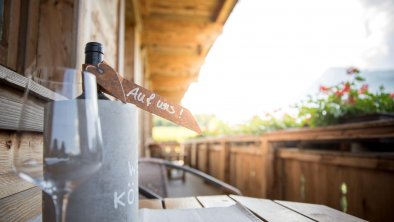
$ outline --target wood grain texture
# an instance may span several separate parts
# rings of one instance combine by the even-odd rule
[[[262,156],[258,154],[260,152],[260,148],[256,147],[232,147],[230,151],[230,183],[239,189],[240,189],[243,194],[247,196],[263,197],[263,191],[262,187],[263,179],[263,172],[264,166],[261,160]]]
[[[215,207],[227,207],[236,204],[236,202],[226,195],[216,195],[212,196],[197,196],[198,201],[201,203],[204,208]]]
[[[21,20],[23,16],[21,14],[21,0],[18,0],[14,1],[10,1],[9,15],[11,19],[9,20],[8,33],[7,40],[8,40],[7,44],[6,65],[6,66],[14,70],[17,70],[18,50],[19,46],[20,30]]]
[[[363,139],[382,138],[390,138],[394,137],[394,120],[379,120],[377,121],[373,121],[358,123],[344,124],[325,127],[315,128],[311,128],[288,130],[283,130],[264,134],[264,137],[268,140],[272,142],[276,141],[280,141],[303,140],[308,141],[315,140],[313,141],[324,140]]]
[[[23,94],[19,91],[15,90],[10,87],[6,86],[2,86],[0,89],[0,113],[3,115],[0,115],[0,128],[3,129],[16,130],[20,129],[30,131],[43,132],[43,117],[44,113],[43,108],[43,102],[37,99],[28,100],[30,101],[25,107],[26,115],[21,115],[23,101],[22,96]]]
[[[165,198],[164,201],[164,207],[167,209],[185,209],[202,208],[201,204],[199,203],[195,197],[187,197],[183,198]]]
[[[197,155],[197,169],[203,172],[207,173],[208,169],[208,144],[206,143],[201,143],[197,145],[197,151],[196,149]]]
[[[76,67],[75,60],[75,34],[76,36],[74,25],[74,0],[63,0],[59,1],[51,0],[40,2],[40,12],[38,41],[37,58],[37,65],[40,67],[51,66]]]
[[[14,194],[33,187],[33,184],[26,182],[20,178],[16,175],[12,168],[12,162],[13,152],[16,147],[16,140],[15,133],[9,131],[1,130],[0,133],[0,199]],[[22,142],[22,149],[32,149],[36,151],[33,157],[39,159],[42,155],[42,135],[39,133],[27,133],[21,136]]]
[[[366,221],[359,218],[344,213],[328,207],[323,205],[311,204],[294,202],[284,201],[274,201],[284,206],[297,212],[301,212],[304,215],[317,221],[326,222],[340,221],[355,222],[359,222]]]
[[[41,192],[42,192],[39,188],[35,187],[22,192],[20,192],[8,197],[0,199],[0,217],[1,221],[27,221],[31,219],[36,217],[41,214],[41,208],[42,204],[41,197]]]
[[[320,203],[339,210],[347,210],[347,213],[372,221],[389,221],[394,220],[390,207],[393,203],[394,190],[392,188],[394,185],[393,171],[384,168],[391,165],[393,161],[392,159],[390,164],[383,164],[378,167],[365,167],[365,164],[372,163],[380,159],[371,154],[370,158],[365,157],[356,159],[350,155],[340,157],[344,163],[352,163],[350,164],[336,164],[336,157],[331,157],[323,152],[320,155],[313,151],[311,155],[318,156],[322,155],[332,162],[326,160],[322,165],[320,162],[308,161],[303,160],[307,158],[287,158],[278,160],[281,167],[277,174],[279,179],[276,185],[281,192],[277,194],[278,198],[292,201],[314,203]],[[341,186],[346,186],[346,192],[343,193]],[[346,201],[346,206],[344,205],[343,201]]]
[[[322,164],[328,164],[338,166],[344,166],[351,167],[364,168],[378,170],[383,170],[394,171],[394,154],[388,153],[350,153],[330,151],[317,151],[309,150],[309,151],[297,149],[278,149],[278,157],[282,159],[291,159],[306,162],[312,162]]]
[[[246,207],[261,218],[269,222],[279,222],[298,221],[302,222],[313,221],[313,220],[307,218],[300,214],[278,204],[273,201],[264,199],[260,199],[247,197],[242,196],[230,195],[230,197],[239,203]]]
[[[221,143],[217,144],[210,144],[209,149],[209,160],[208,158],[209,163],[208,174],[220,180],[224,181],[225,179],[225,170],[226,164],[228,164],[225,159],[225,152],[226,150],[224,146],[224,143]]]
[[[145,208],[152,209],[163,209],[162,201],[161,200],[145,199],[141,199],[143,200],[139,200],[139,209]]]
[[[26,34],[26,45],[24,59],[24,70],[27,71],[36,69],[37,57],[38,35],[39,25],[39,19],[40,15],[39,14],[40,2],[38,1],[28,1],[29,6],[28,7],[28,17]]]
[[[138,0],[136,8],[141,16],[141,22],[142,26],[141,39],[142,46],[146,52],[146,75],[151,86],[159,94],[163,96],[164,88],[172,93],[167,93],[171,101],[179,102],[191,83],[191,81],[184,81],[177,84],[173,84],[169,87],[163,86],[162,81],[156,76],[163,76],[163,78],[170,76],[183,76],[192,77],[192,81],[196,79],[201,66],[209,50],[216,39],[221,32],[224,24],[237,1],[233,0],[179,1]]]

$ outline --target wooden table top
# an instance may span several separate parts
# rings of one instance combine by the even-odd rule
[[[334,209],[323,205],[312,204],[284,201],[274,201],[266,199],[262,199],[233,195],[219,195],[217,196],[204,196],[175,198],[167,198],[163,200],[149,199],[140,200],[139,205],[140,209],[144,208],[153,209],[183,209],[198,208],[221,207],[225,207],[233,205],[237,202],[247,208],[263,221],[273,222],[302,221],[321,221],[319,222],[350,221],[355,222],[366,221],[361,219]]]

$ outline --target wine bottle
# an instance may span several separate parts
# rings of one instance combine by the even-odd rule
[[[98,64],[102,62],[104,57],[104,50],[102,44],[97,42],[88,42],[85,46],[85,64],[97,65]],[[98,89],[98,99],[109,100],[109,99],[103,92],[99,90],[99,86]],[[78,99],[84,99],[85,97],[84,93],[82,93],[79,97],[78,95]]]

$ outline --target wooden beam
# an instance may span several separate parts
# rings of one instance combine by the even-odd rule
[[[197,74],[199,73],[184,71],[186,72],[176,71],[171,71],[169,72],[158,70],[158,72],[153,72],[149,73],[148,79],[151,76],[158,76],[175,77],[196,77],[196,79],[198,75]]]
[[[170,83],[167,85],[159,84],[155,84],[153,81],[151,84],[151,89],[156,92],[177,92],[173,94],[178,94],[182,93],[182,96],[184,93],[188,88],[190,84],[175,85],[171,85],[171,83]]]
[[[155,54],[151,54],[147,56],[147,61],[149,64],[150,72],[153,73],[165,72],[170,73],[175,71],[176,72],[180,72],[182,73],[187,72],[194,73],[198,72],[204,60],[204,57],[200,56],[172,56]]]
[[[141,37],[143,45],[151,45],[156,44],[167,45],[171,45],[194,44],[200,44],[205,45],[214,41],[219,34],[219,32],[209,32],[189,33],[183,32],[183,30],[176,31],[178,32],[172,31],[160,31],[162,32],[155,31],[143,31]]]
[[[160,90],[156,90],[155,92],[169,100],[173,102],[179,103],[183,97],[185,90],[181,90],[167,91],[169,90],[164,91]]]
[[[196,56],[201,55],[201,45],[191,44],[188,43],[184,44],[158,44],[144,45],[148,52],[148,54],[158,54],[162,55],[179,56]]]
[[[147,17],[141,22],[143,23],[142,30],[145,31],[159,31],[157,32],[166,31],[171,31],[176,32],[182,30],[185,32],[189,33],[208,32],[213,32],[221,29],[222,25],[217,24],[210,22],[193,22],[182,20],[164,20],[160,18],[157,18]]]
[[[151,76],[149,80],[153,82],[155,84],[157,84],[161,86],[166,86],[166,85],[170,86],[179,85],[189,84],[191,82],[196,80],[196,77],[194,76],[176,76],[170,77],[166,76],[154,75],[155,76]]]
[[[231,12],[235,6],[237,2],[237,0],[220,0],[216,12],[214,13],[212,17],[212,21],[220,24],[224,24],[229,16]]]

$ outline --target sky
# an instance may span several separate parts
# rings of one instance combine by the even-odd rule
[[[331,68],[356,66],[362,69],[394,69],[394,4],[393,0],[377,0],[373,1],[363,0],[296,0],[278,0],[272,1],[250,0],[239,0],[224,27],[222,33],[217,39],[207,56],[205,62],[201,68],[198,81],[191,84],[181,103],[195,114],[213,114],[230,123],[239,123],[247,120],[256,115],[260,115],[278,108],[284,108],[315,92],[308,91],[325,72]]]

